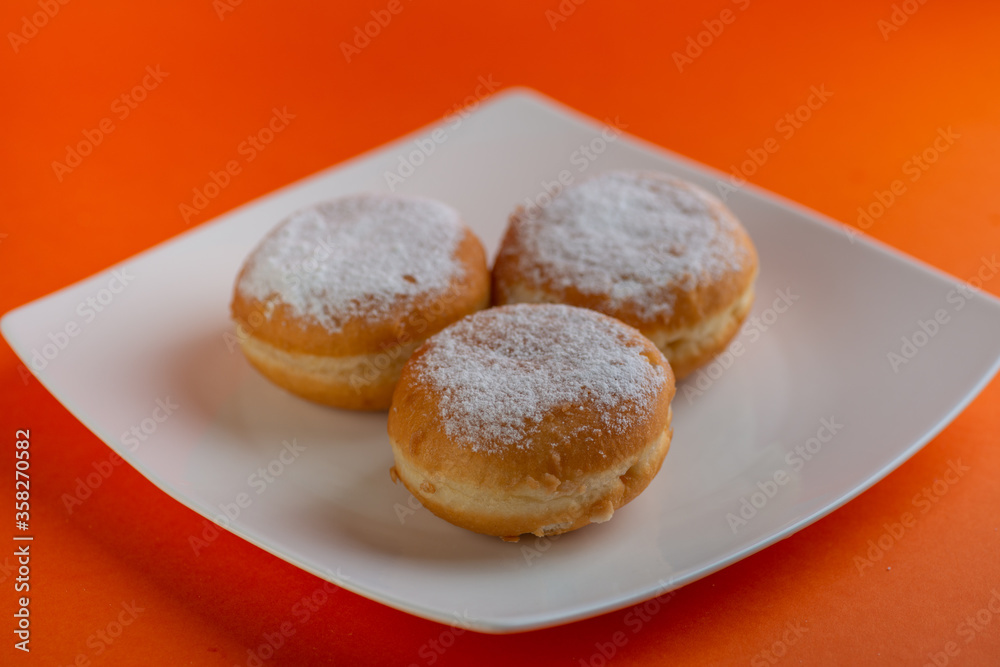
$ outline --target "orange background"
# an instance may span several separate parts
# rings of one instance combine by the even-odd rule
[[[15,52],[8,33],[23,30],[22,18],[40,10],[38,0],[7,0],[0,9],[2,87],[0,187],[0,312],[65,286],[186,229],[178,207],[234,154],[239,143],[266,123],[273,107],[287,107],[296,119],[192,221],[199,222],[442,117],[489,75],[504,86],[530,85],[597,118],[620,116],[629,132],[726,171],[773,134],[776,121],[805,101],[811,85],[824,85],[834,96],[749,180],[849,223],[898,177],[907,159],[931,146],[939,127],[961,136],[869,229],[867,233],[964,280],[1000,247],[1000,5],[992,1],[928,2],[885,39],[877,23],[893,14],[892,2],[703,1],[682,3],[585,1],[553,29],[545,11],[558,11],[559,0],[482,3],[402,0],[402,11],[348,64],[339,47],[388,0],[345,0],[304,8],[287,3],[244,0],[220,18],[212,0],[171,2],[158,9],[146,3],[70,1]],[[896,472],[848,505],[777,545],[681,590],[635,634],[624,623],[627,610],[545,631],[510,636],[448,635],[448,629],[343,591],[329,597],[264,664],[322,665],[602,664],[598,649],[624,630],[628,640],[608,664],[923,664],[954,640],[960,652],[948,664],[1000,664],[1000,614],[970,637],[958,625],[984,608],[1000,585],[1000,381],[994,381],[951,426]],[[32,429],[34,545],[31,660],[12,648],[13,575],[0,569],[0,664],[69,665],[82,653],[93,665],[246,665],[248,653],[289,619],[292,606],[321,587],[321,581],[226,533],[195,558],[186,538],[202,528],[202,519],[165,495],[128,466],[121,466],[70,515],[59,499],[111,453],[33,379],[22,380],[13,351],[0,345],[3,448],[11,452],[16,428]],[[860,574],[854,562],[904,512],[913,510],[912,498],[959,460],[971,470],[872,567]],[[74,171],[57,180],[51,163],[107,116],[116,128]],[[681,73],[671,57],[727,7],[736,17]],[[147,65],[169,74],[123,121],[111,113],[112,100],[141,82]],[[133,601],[143,610],[110,646],[92,638]],[[777,645],[790,623],[806,629],[792,646]],[[2,505],[10,508],[13,482],[3,482]],[[1000,295],[1000,279],[983,288]]]

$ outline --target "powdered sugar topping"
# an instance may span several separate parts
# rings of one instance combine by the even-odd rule
[[[288,305],[296,317],[322,326],[331,333],[339,331],[347,321],[357,317],[377,319],[397,303],[426,293],[444,292],[464,268],[452,257],[465,231],[456,211],[442,203],[424,198],[361,194],[325,202],[293,214],[264,238],[249,259],[237,287],[245,295],[263,302],[268,317],[278,303]]]
[[[522,244],[519,271],[537,284],[549,284],[557,290],[575,288],[585,295],[608,295],[607,304],[612,310],[628,305],[644,318],[670,317],[674,309],[669,287],[673,283],[686,290],[717,280],[729,272],[741,270],[748,258],[746,249],[732,238],[742,227],[710,194],[681,180],[650,172],[607,172],[563,190],[549,205],[524,211],[520,224]],[[506,248],[505,252],[512,254],[519,249]]]
[[[644,354],[645,348],[631,337],[632,331],[619,322],[588,310],[564,305],[516,305],[486,310],[461,320],[432,338],[429,349],[416,360],[418,376],[442,394],[439,403],[447,435],[477,451],[497,452],[530,446],[531,435],[547,414],[556,409],[589,409],[601,430],[620,435],[650,415],[650,402],[662,388],[666,379],[663,367],[653,364]]]

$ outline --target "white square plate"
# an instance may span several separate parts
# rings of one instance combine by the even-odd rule
[[[53,395],[111,448],[173,498],[282,559],[376,601],[431,619],[496,633],[546,627],[620,608],[693,581],[786,537],[850,500],[902,463],[952,420],[995,374],[1000,360],[1000,302],[868,240],[852,237],[842,225],[752,186],[728,194],[728,204],[744,222],[759,249],[761,268],[754,312],[727,356],[680,385],[675,404],[675,440],[661,472],[645,492],[608,522],[550,540],[528,538],[515,545],[455,528],[416,505],[402,486],[392,485],[384,414],[355,414],[309,404],[269,384],[233,349],[227,304],[240,263],[265,232],[290,212],[327,198],[363,190],[387,191],[386,173],[400,170],[401,160],[419,163],[395,190],[437,197],[459,209],[493,255],[513,204],[542,194],[546,184],[616,168],[661,169],[716,191],[721,174],[603,126],[528,90],[502,92],[470,114],[419,132],[254,201],[137,256],[111,269],[5,315],[2,334]]]

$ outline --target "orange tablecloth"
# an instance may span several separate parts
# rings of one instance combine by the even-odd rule
[[[619,117],[629,132],[724,170],[735,169],[751,181],[841,220],[865,227],[867,233],[962,279],[971,279],[1000,245],[1000,5],[986,0],[810,3],[781,0],[720,0],[680,3],[556,0],[479,3],[383,0],[319,2],[309,8],[249,0],[201,0],[166,3],[7,0],[0,9],[2,81],[0,192],[0,312],[44,295],[247,201],[439,118],[474,93],[480,79],[531,86],[598,118]],[[830,516],[767,550],[649,605],[641,618],[629,609],[549,630],[505,637],[460,633],[343,591],[325,592],[321,581],[226,533],[195,557],[187,539],[203,522],[126,465],[116,465],[90,497],[68,509],[63,497],[96,468],[107,470],[110,451],[28,376],[5,342],[0,349],[0,390],[7,480],[0,496],[13,514],[14,429],[31,428],[33,553],[30,656],[14,649],[15,556],[1,556],[0,664],[216,665],[721,664],[1000,664],[1000,382],[994,381],[940,436],[881,483]],[[275,106],[295,117],[268,143],[212,198],[195,195],[229,160],[246,158],[240,144],[268,122]],[[943,495],[932,491],[953,461],[969,468]],[[907,511],[916,518],[901,536],[884,537]],[[871,568],[859,566],[879,540],[888,547]],[[760,148],[773,137],[779,148],[761,160]],[[982,286],[1000,295],[1000,278]],[[66,146],[92,143],[69,156]]]

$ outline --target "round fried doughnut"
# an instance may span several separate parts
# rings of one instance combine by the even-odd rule
[[[465,318],[430,338],[406,363],[389,412],[388,431],[396,463],[390,473],[434,514],[469,530],[513,540],[522,534],[555,535],[605,521],[644,489],[659,470],[671,442],[671,401],[676,390],[670,364],[650,341],[633,328],[595,311],[557,304],[520,304],[484,310]]]
[[[452,322],[489,305],[489,274],[482,244],[451,207],[431,199],[362,193],[324,202],[291,215],[268,234],[247,259],[237,279],[231,309],[245,357],[269,380],[300,396],[324,404],[350,409],[386,410],[404,362],[423,341]]]
[[[564,189],[546,206],[519,207],[512,215],[493,270],[494,304],[558,302],[594,309],[622,320],[650,338],[669,360],[678,380],[723,351],[752,307],[758,264],[757,252],[743,226],[717,198],[691,183],[657,172],[607,172]]]

